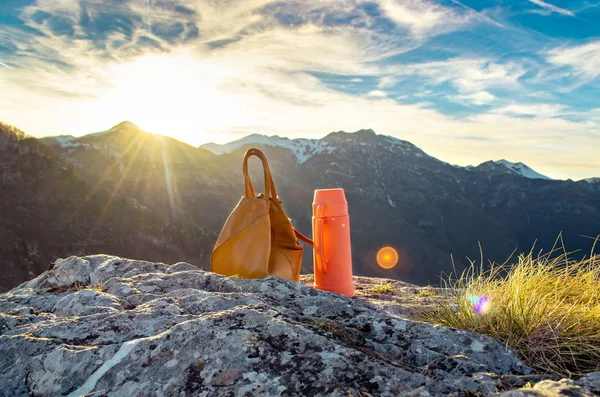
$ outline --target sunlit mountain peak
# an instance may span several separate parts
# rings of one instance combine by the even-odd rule
[[[126,129],[129,130],[136,130],[141,131],[141,130],[135,123],[126,120],[112,127],[109,131],[122,130]]]

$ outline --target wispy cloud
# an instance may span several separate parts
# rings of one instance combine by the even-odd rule
[[[382,89],[385,88],[391,87],[395,84],[397,83],[397,78],[393,76],[385,76],[379,79],[378,88]]]
[[[561,47],[550,50],[546,55],[547,61],[556,66],[563,67],[568,67],[574,75],[585,82],[593,80],[600,76],[600,41],[595,41],[583,45],[567,47]]]
[[[465,27],[467,23],[472,22],[475,14],[472,10],[461,10],[445,7],[430,1],[422,0],[378,0],[380,7],[386,16],[400,26],[409,29],[410,32],[416,36],[422,36],[442,34],[457,30]]]
[[[374,97],[386,97],[387,95],[387,93],[383,91],[379,90],[374,90],[367,93],[367,96]]]
[[[450,95],[449,99],[478,104],[491,103],[496,97],[486,90],[495,87],[514,90],[520,88],[519,78],[525,74],[525,69],[521,64],[513,62],[496,63],[488,59],[470,58],[453,58],[448,60],[405,65],[395,68],[395,73],[400,76],[416,75],[427,79],[429,84],[438,85],[445,83],[449,83],[457,89],[460,95]]]
[[[503,107],[494,109],[495,113],[514,115],[521,116],[550,117],[564,115],[566,107],[558,104],[512,104]]]
[[[569,10],[567,9],[561,8],[551,4],[545,2],[541,0],[528,0],[532,3],[535,4],[552,13],[552,12],[568,16],[575,16],[575,14]]]
[[[477,91],[472,93],[459,95],[448,95],[447,98],[452,101],[455,101],[460,103],[478,105],[486,105],[492,103],[497,100],[496,96],[486,91]]]

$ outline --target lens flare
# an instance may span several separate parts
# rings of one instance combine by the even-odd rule
[[[483,314],[488,313],[490,309],[491,303],[486,295],[483,295],[479,297],[473,296],[475,295],[470,295],[470,299],[473,304],[473,309],[476,314]]]
[[[378,251],[377,256],[377,262],[379,266],[385,269],[390,269],[394,267],[398,262],[398,253],[394,248],[390,247],[383,247]]]

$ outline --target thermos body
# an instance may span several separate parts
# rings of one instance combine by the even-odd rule
[[[343,189],[324,189],[315,191],[315,197],[313,205],[313,235],[314,245],[313,250],[314,272],[314,287],[323,290],[339,293],[350,297],[354,295],[354,287],[352,277],[352,265],[350,231],[350,224],[345,197]]]

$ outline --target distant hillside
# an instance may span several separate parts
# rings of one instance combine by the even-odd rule
[[[243,194],[242,156],[250,146],[264,150],[270,162],[278,192],[294,225],[307,234],[311,231],[311,203],[315,189],[337,187],[345,188],[350,210],[354,274],[400,279],[419,284],[438,283],[440,274],[453,272],[452,257],[458,273],[469,263],[466,257],[479,260],[481,243],[486,259],[502,262],[514,251],[529,251],[536,241],[536,250],[549,250],[561,231],[568,249],[582,249],[581,256],[592,248],[593,240],[581,236],[597,236],[600,232],[600,183],[549,180],[521,163],[485,162],[476,167],[455,167],[428,155],[412,143],[366,130],[349,133],[341,131],[331,133],[321,139],[291,139],[253,135],[227,145],[206,145],[196,148],[170,138],[144,132],[132,123],[124,122],[107,130],[79,137],[66,136],[14,141],[1,159],[0,197],[4,242],[1,249],[12,254],[0,258],[0,268],[11,274],[12,284],[24,279],[42,270],[46,263],[58,256],[102,253],[167,262],[187,261],[208,269],[213,246],[224,222]],[[389,244],[399,251],[401,259],[395,269],[381,270],[374,261],[377,249]],[[259,160],[253,159],[249,165],[257,191],[262,191],[262,174]],[[312,252],[307,249],[302,272],[312,273]]]
[[[11,142],[19,141],[29,137],[24,133],[24,132],[17,128],[13,126],[0,122],[0,149],[5,147]]]
[[[110,157],[106,151],[82,146],[82,150],[87,152],[90,160],[84,165],[74,163],[57,151],[33,138],[12,141],[0,149],[0,270],[4,276],[0,278],[0,289],[5,290],[44,271],[54,258],[81,253],[119,252],[123,256],[138,258],[152,258],[157,261],[185,260],[198,262],[212,240],[212,234],[208,239],[202,230],[189,222],[171,219],[152,209],[139,204],[135,197],[127,196],[117,190],[110,182],[114,176],[105,173]],[[92,164],[93,153],[101,153],[102,165]],[[95,175],[93,182],[85,180],[87,175]],[[127,142],[122,142],[123,147],[128,147]]]

